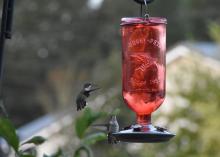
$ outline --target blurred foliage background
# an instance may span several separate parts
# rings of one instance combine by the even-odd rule
[[[16,2],[15,9],[14,30],[13,39],[8,42],[4,60],[5,66],[3,82],[5,105],[13,122],[18,127],[44,114],[57,111],[61,109],[70,108],[75,109],[75,98],[76,94],[84,82],[91,81],[98,84],[103,88],[100,93],[106,93],[110,89],[115,88],[120,92],[121,85],[121,56],[120,33],[120,21],[121,17],[130,16],[139,16],[139,6],[131,0],[103,0],[97,5],[91,0],[67,0],[63,1],[53,0],[20,0]],[[220,91],[219,80],[218,76],[213,77],[209,73],[196,69],[193,73],[195,77],[190,90],[181,89],[182,81],[175,80],[179,91],[174,93],[168,91],[168,96],[182,99],[189,104],[187,107],[178,107],[178,101],[175,102],[175,111],[169,114],[164,115],[167,119],[167,123],[162,123],[177,133],[177,137],[169,144],[158,144],[154,145],[132,144],[121,145],[111,148],[107,145],[98,144],[94,147],[95,151],[96,157],[102,156],[108,154],[109,157],[152,156],[160,157],[189,156],[199,156],[203,157],[210,156],[220,156],[218,149],[220,145],[220,141],[218,133],[220,128],[220,119],[219,115],[220,99],[219,95]],[[220,40],[220,0],[170,0],[168,1],[156,0],[150,6],[150,12],[151,16],[162,16],[168,18],[167,42],[168,48],[183,40],[194,41],[212,41],[219,44]],[[123,104],[120,93],[116,92],[115,100],[110,100],[104,108],[109,111],[109,104],[115,104],[111,107],[119,107],[124,111],[119,115],[120,123],[125,125],[129,118],[129,123],[134,119],[134,115]],[[164,116],[161,110],[156,116],[155,121]],[[178,74],[173,74],[181,77],[182,73]],[[175,127],[179,124],[179,128]]]

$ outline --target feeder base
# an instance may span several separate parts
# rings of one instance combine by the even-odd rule
[[[145,127],[138,125],[133,125],[128,128],[117,133],[113,133],[112,136],[114,136],[118,141],[123,142],[143,143],[156,143],[169,141],[171,138],[175,136],[176,135],[169,132],[165,129],[160,127],[154,127],[153,125],[149,125],[146,127]]]

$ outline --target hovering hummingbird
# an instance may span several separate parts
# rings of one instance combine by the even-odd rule
[[[76,101],[77,107],[77,111],[81,110],[85,107],[87,103],[86,100],[90,95],[90,93],[96,90],[100,89],[97,85],[90,83],[85,83],[82,90],[80,92],[77,96]]]
[[[96,124],[91,126],[96,127],[104,127],[108,134],[108,143],[111,144],[116,144],[118,143],[118,139],[117,141],[116,137],[113,136],[113,133],[115,133],[119,132],[119,125],[117,119],[118,118],[114,115],[112,115],[108,124]]]

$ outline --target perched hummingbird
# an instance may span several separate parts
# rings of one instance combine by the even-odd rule
[[[119,132],[119,126],[116,115],[112,115],[110,120],[109,123],[108,129],[108,133],[115,133]]]
[[[119,125],[117,119],[118,118],[114,115],[112,115],[108,124],[101,124],[91,125],[94,127],[105,127],[106,132],[107,130],[108,136],[108,143],[111,144],[117,144],[118,142],[118,141],[113,135],[113,133],[115,133],[119,132]]]
[[[76,101],[77,107],[77,111],[82,110],[86,105],[87,104],[86,99],[87,98],[90,96],[90,93],[96,90],[100,89],[97,85],[90,83],[85,83],[82,90],[80,92],[77,96]]]
[[[111,119],[109,123],[108,134],[108,143],[111,144],[117,144],[118,142],[118,140],[111,134],[119,132],[119,125],[117,121],[117,117],[114,115],[110,117],[112,118]]]

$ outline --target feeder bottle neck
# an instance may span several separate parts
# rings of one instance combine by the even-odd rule
[[[147,125],[151,124],[151,115],[137,115],[137,123],[141,125]]]

